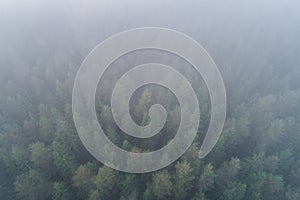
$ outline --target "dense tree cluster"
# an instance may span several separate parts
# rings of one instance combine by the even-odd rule
[[[73,122],[71,102],[73,84],[76,72],[87,52],[109,33],[103,21],[100,29],[90,26],[81,15],[81,8],[87,13],[85,5],[78,3],[69,7],[66,12],[55,10],[59,20],[50,13],[41,14],[42,21],[36,15],[17,18],[25,23],[25,28],[8,23],[0,38],[6,38],[1,47],[0,60],[0,199],[22,199],[27,200],[52,199],[59,200],[88,199],[93,200],[104,199],[139,200],[180,199],[206,200],[210,199],[231,200],[284,200],[300,200],[300,89],[299,30],[292,24],[285,24],[280,32],[274,24],[256,24],[250,32],[246,18],[234,24],[243,24],[241,29],[224,28],[221,11],[220,24],[221,34],[211,27],[190,31],[191,35],[203,42],[219,65],[226,86],[228,98],[228,112],[223,132],[217,144],[209,155],[201,161],[197,156],[210,119],[210,106],[209,95],[201,77],[195,76],[190,66],[168,54],[151,52],[137,53],[115,62],[107,74],[116,79],[131,66],[152,61],[148,56],[173,65],[188,77],[199,98],[201,114],[201,120],[196,140],[181,158],[167,167],[156,172],[141,174],[132,174],[120,172],[107,167],[91,156],[81,143]],[[142,126],[149,123],[148,108],[155,103],[160,103],[169,111],[166,125],[162,131],[151,139],[140,140],[126,135],[118,128],[113,120],[108,97],[116,80],[108,78],[99,83],[96,109],[99,121],[112,142],[126,150],[134,152],[152,151],[168,143],[176,132],[180,115],[180,108],[175,96],[165,88],[157,86],[146,86],[137,90],[131,102],[130,111],[133,119]],[[89,31],[91,38],[83,39]],[[12,35],[18,31],[22,31],[22,35]],[[286,38],[282,41],[277,41],[278,37]],[[139,24],[136,16],[135,23]],[[122,13],[117,16],[122,18]]]

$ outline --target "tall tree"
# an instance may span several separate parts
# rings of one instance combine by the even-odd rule
[[[74,197],[71,192],[73,191],[70,191],[70,187],[67,183],[63,182],[54,182],[53,186],[52,199],[55,200],[70,200],[74,199]]]
[[[177,163],[175,166],[175,173],[173,177],[174,182],[173,189],[173,197],[176,199],[186,199],[188,195],[188,194],[191,189],[193,185],[193,181],[195,177],[193,175],[193,170],[190,166],[190,164],[185,161],[181,162],[177,162]]]
[[[168,171],[167,170],[164,170],[157,172],[152,175],[151,191],[152,191],[154,196],[158,199],[166,199],[170,198],[172,189],[172,186],[171,177]]]
[[[96,186],[96,189],[91,191],[90,197],[88,198],[93,199],[97,198],[106,200],[105,199],[110,200],[108,199],[116,198],[119,196],[117,191],[119,190],[117,181],[119,177],[119,172],[116,171],[108,167],[104,166],[100,168],[94,182]]]
[[[50,183],[45,177],[42,173],[36,170],[30,170],[30,171],[17,177],[15,183],[14,182],[16,192],[21,199],[28,200],[29,200],[50,199],[51,195],[51,185]]]

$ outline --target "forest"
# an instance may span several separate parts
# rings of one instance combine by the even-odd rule
[[[222,1],[181,1],[177,0],[151,1],[141,0],[64,1],[28,0],[23,2],[3,0],[0,5],[0,199],[7,200],[21,199],[26,200],[101,200],[185,200],[300,200],[300,194],[300,4],[296,1]],[[199,159],[198,153],[210,121],[210,98],[203,79],[195,74],[191,65],[169,53],[152,50],[144,50],[132,53],[116,60],[98,85],[95,108],[99,122],[112,142],[125,150],[133,152],[146,152],[161,148],[171,140],[176,132],[180,115],[180,108],[174,94],[163,87],[155,85],[141,87],[135,92],[130,105],[131,115],[137,124],[144,126],[149,123],[148,108],[158,102],[166,108],[168,115],[167,123],[160,133],[143,141],[124,134],[117,126],[112,116],[109,95],[118,78],[132,67],[140,64],[152,62],[164,63],[174,67],[184,74],[191,83],[199,101],[201,116],[196,138],[188,150],[177,160],[169,166],[154,172],[137,174],[121,172],[108,167],[93,157],[83,145],[75,128],[72,111],[72,91],[76,73],[87,54],[99,43],[111,35],[124,30],[146,26],[165,27],[180,31],[192,37],[204,46],[219,67],[225,84],[227,95],[227,114],[223,131],[216,145],[206,158]]]

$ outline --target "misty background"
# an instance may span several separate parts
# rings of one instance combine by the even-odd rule
[[[293,200],[300,199],[300,64],[300,3],[295,0],[284,1],[274,0],[235,1],[157,0],[119,0],[55,1],[37,0],[13,1],[1,0],[0,5],[0,185],[0,199],[252,199],[284,199]],[[205,89],[200,83],[198,95],[203,97],[202,107],[204,124],[200,124],[198,141],[194,143],[185,156],[161,171],[142,175],[120,173],[105,167],[91,156],[81,144],[73,124],[71,106],[71,99],[73,83],[76,73],[85,56],[98,44],[109,36],[129,29],[148,26],[170,28],[187,34],[203,45],[220,69],[226,87],[228,107],[227,119],[221,139],[211,154],[203,160],[199,160],[196,154],[209,118],[209,103]],[[120,130],[116,129],[112,123],[108,105],[101,104],[97,108],[99,112],[98,119],[104,119],[105,126],[115,143],[127,150],[137,152],[155,147],[155,142],[137,147],[134,141],[116,137]],[[148,105],[161,98],[170,107],[172,116],[177,116],[176,103],[160,97],[164,92],[154,98],[149,90],[141,89],[133,114],[140,123],[147,123],[145,115]],[[155,138],[159,141],[166,143],[167,139]],[[165,131],[172,135],[173,127]]]

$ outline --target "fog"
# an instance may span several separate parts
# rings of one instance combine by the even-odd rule
[[[284,199],[293,200],[300,199],[300,77],[300,2],[296,0],[217,0],[83,0],[0,0],[0,199],[141,199],[145,200],[168,199],[182,199],[267,200]],[[138,125],[145,126],[149,123],[149,107],[159,102],[166,108],[168,116],[165,126],[156,136],[142,140],[125,134],[116,124],[111,111],[110,96],[118,78],[134,64],[136,65],[159,61],[171,65],[187,77],[196,93],[201,114],[200,121],[195,140],[185,154],[170,165],[155,172],[137,174],[120,172],[110,168],[95,158],[84,145],[73,122],[72,103],[72,92],[77,72],[86,57],[96,45],[113,35],[131,29],[144,27],[161,27],[181,32],[189,36],[202,45],[218,67],[226,89],[227,107],[226,119],[222,134],[213,150],[203,159],[199,159],[198,153],[208,128],[211,117],[211,96],[202,77],[197,75],[191,65],[185,61],[163,51],[147,50],[130,54],[119,58],[112,64],[112,69],[104,72],[110,76],[99,81],[95,107],[98,119],[108,138],[117,146],[130,152],[149,152],[169,143],[176,133],[179,125],[181,109],[176,97],[166,88],[155,86],[143,86],[135,92],[129,104],[131,117]],[[119,158],[111,153],[112,163]],[[85,127],[86,134],[92,131]],[[160,161],[168,160],[167,156]],[[126,164],[130,166],[130,158]]]

